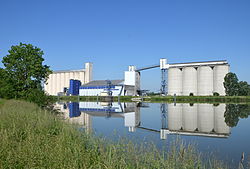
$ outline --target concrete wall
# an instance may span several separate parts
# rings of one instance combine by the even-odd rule
[[[64,87],[69,88],[69,83],[70,79],[80,80],[82,84],[88,83],[88,82],[92,81],[92,71],[93,67],[92,63],[85,63],[85,69],[79,70],[61,71],[56,71],[49,75],[49,77],[47,81],[47,84],[44,85],[44,90],[50,95],[57,95],[59,91],[60,92],[63,92]]]

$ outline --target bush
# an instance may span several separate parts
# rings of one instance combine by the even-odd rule
[[[216,92],[215,93],[214,91],[213,96],[220,96],[220,94]]]
[[[52,106],[50,105],[54,102],[54,98],[51,96],[45,94],[44,91],[37,89],[31,89],[27,91],[26,92],[26,93],[24,97],[22,98],[30,102],[36,103],[38,106],[43,107],[47,107]]]

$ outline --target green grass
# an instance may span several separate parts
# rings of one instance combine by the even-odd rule
[[[176,98],[176,102],[183,103],[250,103],[250,96],[177,96]],[[153,102],[162,101],[170,102],[174,102],[174,97],[172,96],[154,96],[149,99],[149,100]]]
[[[250,96],[177,96],[176,98],[176,102],[179,103],[239,103],[250,104]],[[87,96],[79,96],[81,97],[75,96],[64,96],[60,97],[54,97],[58,99],[58,100],[71,101],[107,101],[106,98],[107,97]],[[143,101],[152,102],[167,102],[171,103],[174,102],[174,97],[172,96],[148,96],[150,97],[145,97],[144,96]],[[133,101],[130,99],[135,98],[139,98],[141,97],[125,96],[121,96],[120,99],[121,102],[129,102]],[[118,101],[118,97],[113,97],[112,100],[114,101]]]
[[[0,99],[0,107],[4,104],[5,100],[4,99]]]
[[[200,153],[191,145],[187,146],[177,143],[167,148],[166,152],[159,151],[153,144],[135,144],[123,139],[117,143],[101,138],[96,138],[78,130],[73,126],[61,120],[50,112],[41,109],[34,104],[22,101],[10,100],[4,102],[0,110],[0,168],[179,168],[226,168],[221,162],[211,159],[203,161]]]

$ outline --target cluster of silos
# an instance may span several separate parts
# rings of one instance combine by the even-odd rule
[[[230,132],[230,128],[226,125],[224,116],[226,104],[221,104],[217,106],[213,106],[212,104],[196,104],[192,105],[188,104],[168,104],[168,128],[169,130],[178,131],[196,132],[207,133],[214,132],[220,134],[229,134]]]
[[[191,95],[213,95],[215,92],[220,94],[221,95],[225,95],[225,91],[224,86],[223,84],[225,75],[229,72],[229,65],[214,65],[212,66],[198,66],[194,67],[190,66],[174,67],[170,67],[168,70],[168,94],[171,95],[182,95],[186,96]]]

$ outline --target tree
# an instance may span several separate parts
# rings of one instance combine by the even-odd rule
[[[12,98],[13,94],[14,96],[14,92],[13,88],[12,83],[8,80],[6,72],[4,69],[0,68],[0,98],[4,98],[9,99],[7,98]]]
[[[44,54],[42,50],[30,44],[26,44],[20,43],[19,45],[13,46],[11,48],[8,55],[4,57],[2,63],[3,63],[5,67],[4,72],[6,73],[2,73],[5,77],[5,87],[11,87],[13,90],[13,98],[24,98],[28,97],[31,90],[37,90],[42,91],[42,83],[45,83],[51,71],[47,65],[43,65],[44,60],[42,56]]]
[[[239,94],[239,90],[238,92],[239,88],[238,79],[235,73],[230,72],[230,73],[227,74],[224,79],[224,84],[223,82],[225,89],[225,91],[227,96],[237,96]]]
[[[238,95],[241,96],[245,96],[249,95],[250,85],[245,81],[240,81],[239,84],[239,90]]]

